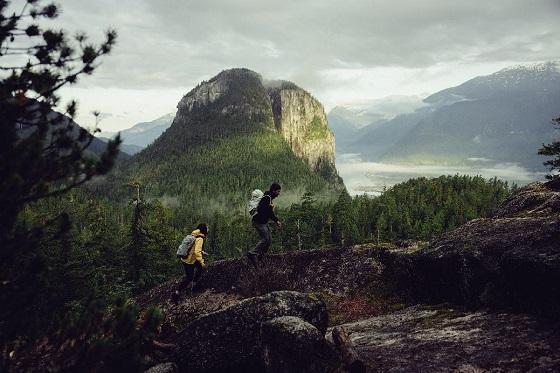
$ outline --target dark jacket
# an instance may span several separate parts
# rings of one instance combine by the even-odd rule
[[[273,197],[271,195],[270,191],[266,191],[260,201],[257,207],[257,212],[252,219],[253,222],[257,224],[267,224],[271,220],[278,223],[278,219],[275,214],[273,210],[274,206],[272,202]]]

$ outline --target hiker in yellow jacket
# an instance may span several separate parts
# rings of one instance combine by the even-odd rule
[[[184,268],[185,276],[178,288],[174,293],[172,299],[175,300],[179,297],[179,292],[183,289],[189,289],[193,290],[203,273],[205,265],[203,254],[207,254],[203,249],[204,240],[208,232],[208,228],[207,224],[203,223],[198,225],[196,229],[190,234],[195,237],[196,237],[192,248],[186,258],[181,258],[180,260]]]

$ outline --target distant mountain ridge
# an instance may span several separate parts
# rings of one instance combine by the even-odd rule
[[[512,66],[487,76],[479,76],[460,85],[437,92],[423,100],[428,105],[409,114],[404,114],[384,123],[375,123],[362,129],[357,139],[345,148],[349,152],[361,153],[364,159],[375,161],[432,164],[469,164],[472,160],[481,159],[494,163],[513,162],[533,170],[543,170],[543,159],[536,151],[545,143],[551,142],[555,137],[551,119],[560,116],[560,61],[538,64]]]
[[[120,148],[119,146],[120,151],[128,155],[133,155],[139,152],[144,148],[141,147],[136,145],[132,145],[121,143]],[[105,137],[95,136],[97,137],[95,138],[106,143],[111,139],[107,137]]]
[[[62,113],[52,110],[47,115],[48,120],[53,122],[48,131],[55,131],[61,128],[66,128],[68,125],[71,129],[71,137],[77,142],[80,137],[80,132],[85,130],[89,134],[82,144],[84,147],[89,141],[89,145],[84,149],[86,153],[92,154],[96,156],[101,156],[106,149],[108,139],[104,140],[90,134],[89,130],[81,126],[70,117]],[[130,158],[129,154],[120,150],[117,156],[117,160],[119,161]],[[21,129],[19,136],[26,138],[31,132],[37,129]],[[45,141],[50,141],[50,136],[48,133]]]
[[[338,153],[353,153],[355,147],[354,142],[375,128],[381,127],[389,121],[402,114],[411,113],[425,105],[420,97],[416,96],[404,96],[390,96],[380,99],[370,100],[355,104],[340,105],[333,108],[328,114],[329,123],[336,137]],[[382,148],[376,147],[376,153],[383,153],[391,141],[381,141]],[[387,138],[384,140],[391,140]]]
[[[127,129],[120,131],[121,137],[123,140],[122,146],[123,151],[131,155],[136,154],[154,141],[172,124],[175,114],[169,113],[152,121],[139,123]],[[97,135],[100,138],[111,138],[115,136],[117,132],[102,132]]]
[[[437,104],[456,102],[464,100],[477,100],[499,98],[503,95],[510,95],[519,96],[525,93],[540,95],[547,95],[558,90],[558,84],[560,80],[560,61],[552,61],[543,63],[528,65],[518,65],[509,67],[487,76],[482,76],[476,77],[456,87],[448,88],[431,95],[424,100],[426,103]]]

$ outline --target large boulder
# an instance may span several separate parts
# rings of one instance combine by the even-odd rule
[[[482,311],[466,313],[456,309],[445,307],[414,306],[393,313],[342,325],[349,335],[353,345],[359,356],[367,362],[371,371],[394,372],[554,372],[560,371],[560,338],[557,331],[549,324],[529,315],[501,313]]]
[[[196,372],[241,371],[260,371],[264,370],[259,338],[262,323],[283,316],[295,316],[314,326],[322,336],[326,332],[328,317],[325,305],[322,301],[311,295],[289,291],[280,291],[268,294],[264,296],[246,299],[228,308],[202,316],[188,324],[182,332],[177,335],[175,342],[177,346],[174,360],[183,371]]]
[[[399,285],[418,301],[431,302],[449,301],[475,307],[482,305],[512,306],[520,310],[560,316],[560,192],[549,189],[542,183],[533,183],[521,189],[504,202],[492,217],[473,220],[431,242],[424,248],[411,255],[401,256],[400,261],[393,258],[392,271],[400,273]]]
[[[294,373],[298,372],[313,373],[321,373],[331,371],[337,368],[340,364],[336,350],[328,343],[323,334],[314,326],[298,317],[290,316],[284,316],[273,319],[262,324],[261,331],[261,349],[266,372],[273,373]]]

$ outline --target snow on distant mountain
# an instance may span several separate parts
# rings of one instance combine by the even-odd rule
[[[505,94],[510,95],[514,93],[522,95],[525,92],[531,92],[537,94],[546,94],[551,91],[556,91],[560,82],[560,61],[552,61],[548,62],[528,65],[517,65],[506,68],[487,76],[480,76],[470,80],[458,86],[442,90],[426,98],[424,101],[429,104],[451,104],[458,101],[488,99]]]

